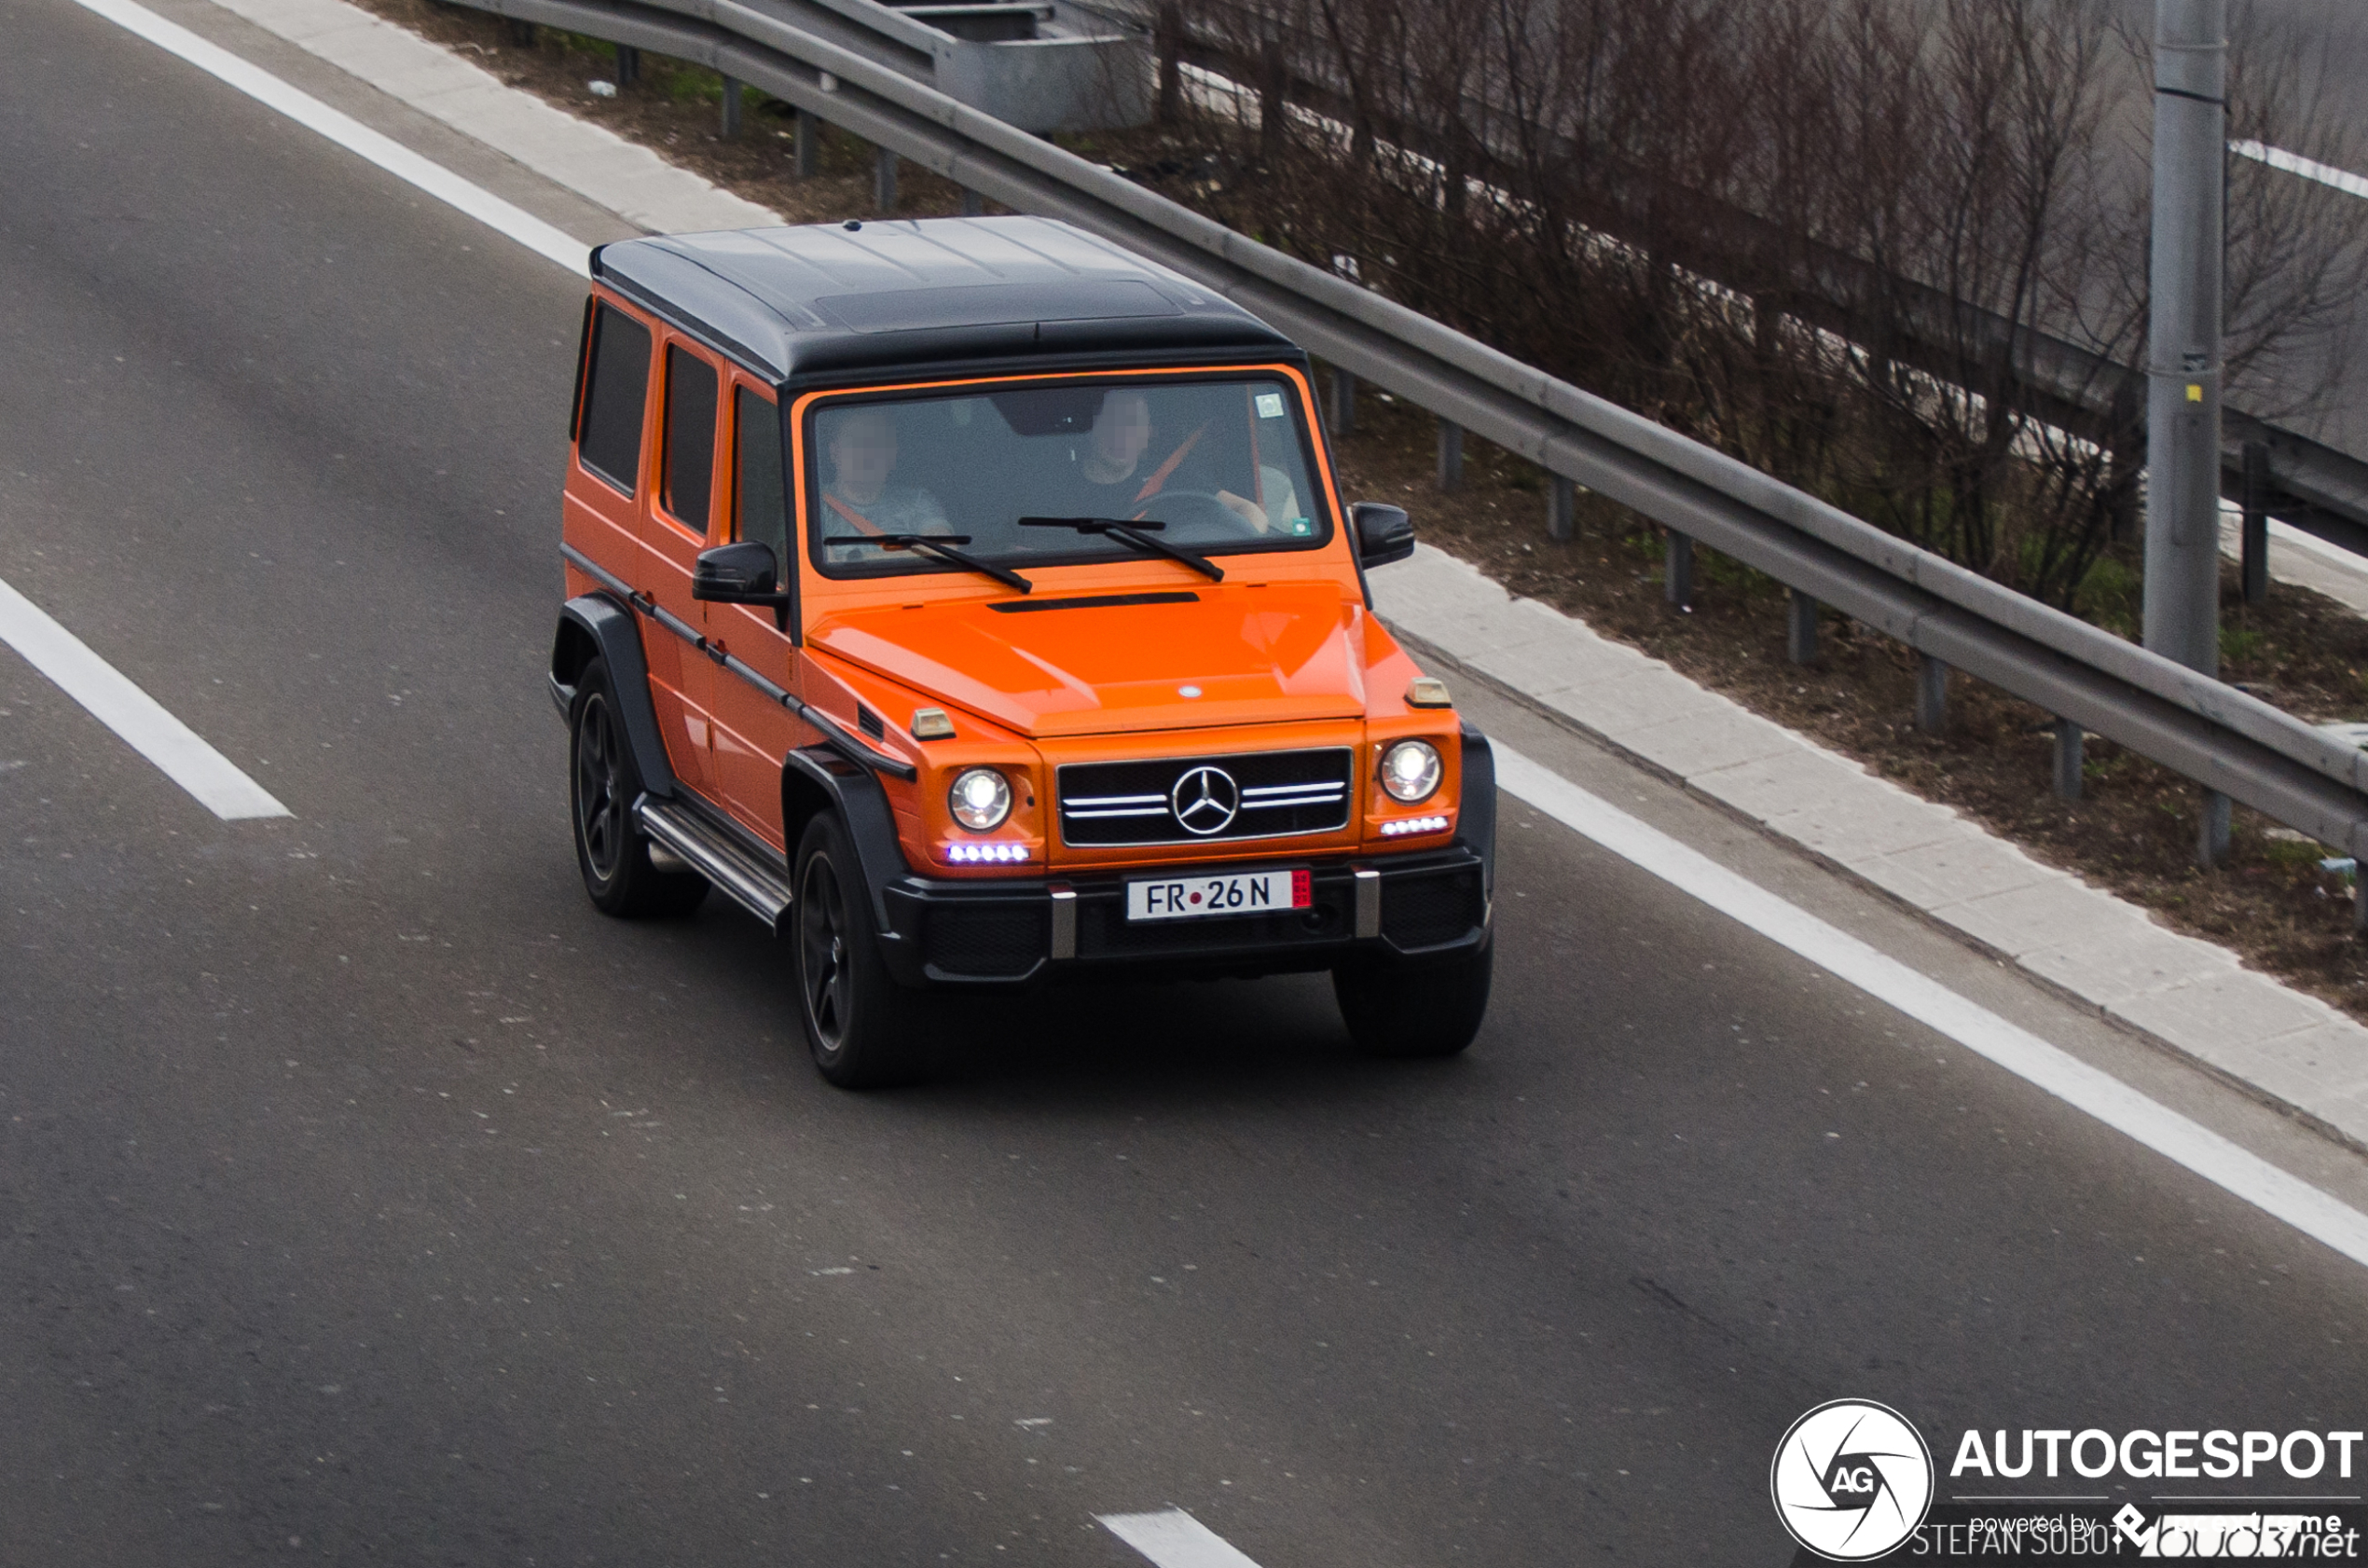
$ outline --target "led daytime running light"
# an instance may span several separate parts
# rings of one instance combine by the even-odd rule
[[[1449,825],[1449,818],[1435,815],[1387,821],[1380,825],[1381,835],[1393,837],[1445,830]]]
[[[1026,845],[1003,843],[957,843],[943,846],[944,860],[953,864],[1013,863],[1025,862],[1030,859],[1030,850]]]

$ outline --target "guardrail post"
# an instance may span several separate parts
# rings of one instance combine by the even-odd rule
[[[898,156],[889,148],[882,145],[876,149],[874,182],[875,207],[881,213],[893,213],[897,204]]]
[[[1453,422],[1441,418],[1438,420],[1437,487],[1441,492],[1453,492],[1461,488],[1463,461],[1463,427]]]
[[[1948,665],[1932,655],[1919,651],[1918,657],[1915,720],[1917,727],[1925,733],[1938,735],[1945,731],[1947,720],[1947,697]]]
[[[742,113],[742,85],[735,78],[727,75],[723,76],[723,98],[720,133],[723,139],[729,140],[737,138],[740,134]]]
[[[2264,442],[2245,442],[2242,450],[2242,475],[2241,577],[2244,601],[2258,604],[2265,598],[2267,581],[2267,516],[2265,508],[2269,485],[2269,449]]]
[[[534,22],[515,19],[507,19],[507,33],[509,40],[513,45],[524,48],[531,48],[537,46],[539,34],[537,26]]]
[[[1353,373],[1335,364],[1331,368],[1328,417],[1331,433],[1342,436],[1355,431],[1356,378]]]
[[[2085,731],[2077,722],[2058,718],[2053,725],[2053,791],[2059,799],[2077,802],[2082,793],[2085,756]]]
[[[1817,626],[1818,600],[1797,588],[1789,588],[1787,609],[1787,654],[1789,661],[1797,665],[1809,665],[1817,658]]]
[[[2230,796],[2207,788],[2203,792],[2197,844],[2197,865],[2204,870],[2216,869],[2226,861],[2230,853],[2232,805]]]
[[[810,112],[800,109],[794,112],[793,139],[793,166],[795,176],[801,179],[810,177],[816,172],[819,161],[818,118]]]
[[[640,77],[640,53],[639,48],[618,44],[615,48],[615,62],[616,86],[622,90],[635,84]]]
[[[1664,596],[1667,603],[1681,607],[1689,607],[1693,592],[1694,543],[1690,536],[1671,529],[1666,531]]]
[[[1549,474],[1548,530],[1549,539],[1558,542],[1569,542],[1576,535],[1576,481],[1558,474]]]
[[[2356,936],[2368,937],[2368,879],[2360,876],[2355,863],[2353,906],[2353,931]]]
[[[984,199],[980,193],[969,187],[961,187],[959,215],[966,217],[976,217],[984,214]]]

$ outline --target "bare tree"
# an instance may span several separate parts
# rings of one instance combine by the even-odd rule
[[[1590,389],[1693,433],[1955,559],[2058,604],[2072,605],[2134,502],[2143,402],[2130,393],[2144,342],[2147,60],[2097,0],[1179,0],[1187,28],[1255,84],[1261,129],[1251,137],[1240,100],[1189,117],[1177,134],[1198,139],[1189,196],[1228,222],[1327,267],[1346,254],[1365,282]],[[2322,406],[2368,266],[2368,207],[2251,158],[2232,158],[2228,318],[2232,389],[2261,414],[2285,418]],[[2238,16],[2231,135],[2346,166],[2358,149],[2326,126],[2307,40],[2248,7]]]

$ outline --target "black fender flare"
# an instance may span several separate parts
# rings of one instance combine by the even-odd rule
[[[1458,836],[1481,860],[1484,895],[1493,901],[1494,851],[1498,805],[1494,750],[1484,734],[1466,722],[1460,729],[1462,763]]]
[[[894,814],[877,774],[867,768],[859,767],[825,745],[792,750],[784,759],[784,827],[790,854],[795,856],[797,836],[812,811],[796,814],[794,796],[803,792],[811,801],[816,791],[839,817],[857,859],[874,925],[892,968],[902,970],[900,949],[908,946],[889,917],[886,895],[889,885],[908,872],[897,832]],[[798,832],[787,832],[794,823]]]
[[[583,670],[596,654],[607,662],[619,711],[645,792],[662,799],[671,799],[677,791],[649,693],[649,680],[640,631],[632,612],[606,594],[591,593],[567,600],[560,610],[548,678],[554,700],[564,715],[571,715],[576,685]]]

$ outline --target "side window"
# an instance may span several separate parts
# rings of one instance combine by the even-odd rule
[[[783,572],[789,571],[787,514],[780,420],[777,406],[746,387],[737,389],[736,400],[736,466],[734,509],[737,538],[770,544]]]
[[[716,372],[705,362],[677,345],[668,351],[662,500],[667,511],[695,531],[705,534],[709,521],[718,392]]]
[[[585,466],[630,496],[637,488],[651,348],[649,329],[613,307],[602,304],[594,322],[590,376],[578,438],[579,456]]]

